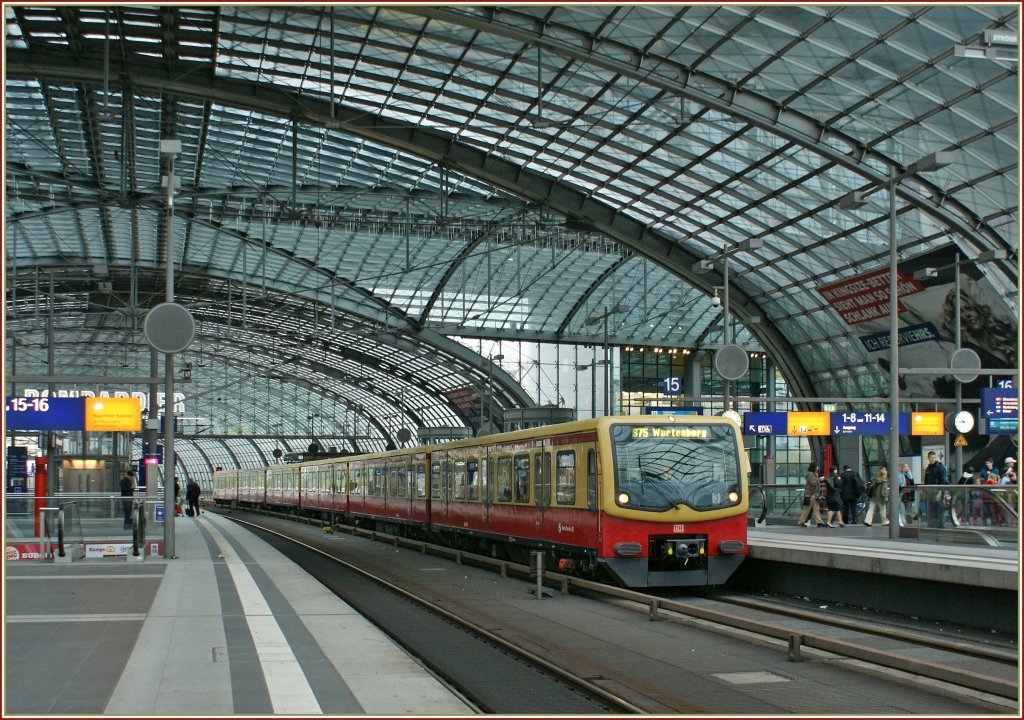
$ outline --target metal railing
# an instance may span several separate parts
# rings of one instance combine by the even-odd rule
[[[982,543],[995,547],[1018,544],[1019,501],[1017,485],[915,485],[901,491],[906,499],[900,502],[899,524],[910,531],[907,536],[929,541],[952,543]],[[801,515],[804,483],[794,484],[758,484],[750,486],[750,502],[748,514],[756,526],[794,525]],[[856,522],[862,522],[867,505],[866,497],[858,498]]]
[[[65,507],[65,537],[69,541],[89,543],[96,542],[133,542],[133,537],[136,533],[136,514],[144,507],[146,536],[152,535],[151,540],[161,540],[163,533],[159,522],[154,529],[154,521],[158,520],[157,507],[164,505],[162,496],[151,497],[140,495],[125,497],[115,494],[87,493],[40,497],[30,495],[20,496],[16,499],[25,506],[22,512],[8,512],[5,516],[5,533],[7,543],[25,544],[38,542],[44,516],[55,515],[48,522],[51,542],[57,541],[58,525],[56,515],[61,507]],[[70,512],[74,513],[73,519],[66,514]],[[44,507],[55,510],[43,512]],[[70,505],[75,506],[72,511],[67,510]]]

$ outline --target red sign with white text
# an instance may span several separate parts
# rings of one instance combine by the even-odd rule
[[[882,269],[817,288],[818,292],[824,297],[848,325],[855,325],[862,322],[884,318],[889,315],[889,269]],[[898,271],[897,296],[901,298],[923,291],[924,287],[917,279]],[[907,309],[902,304],[898,304],[898,312],[903,312]]]

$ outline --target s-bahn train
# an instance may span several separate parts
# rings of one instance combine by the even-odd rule
[[[219,505],[291,511],[526,563],[531,551],[543,550],[547,568],[617,583],[628,587],[721,585],[730,577],[747,553],[748,464],[739,427],[728,418],[693,416],[603,417],[416,448],[259,468],[218,471],[214,476],[213,499]]]

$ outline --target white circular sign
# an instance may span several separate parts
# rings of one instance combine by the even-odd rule
[[[195,322],[190,312],[184,307],[176,303],[165,302],[156,306],[149,311],[144,322],[144,333],[149,343],[157,350],[168,354],[181,352],[190,346],[194,338],[195,332]]]

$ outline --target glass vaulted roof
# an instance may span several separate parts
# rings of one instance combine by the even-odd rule
[[[46,367],[45,316],[54,308],[61,372],[139,376],[150,368],[141,319],[163,297],[168,241],[175,265],[175,299],[192,310],[198,337],[186,356],[196,367],[189,397],[217,420],[214,431],[306,438],[326,433],[340,446],[377,448],[394,441],[396,428],[465,425],[455,393],[494,379],[497,403],[509,408],[537,402],[508,374],[452,338],[518,339],[549,343],[595,343],[594,317],[619,306],[608,330],[612,342],[712,348],[723,343],[721,314],[710,298],[728,279],[739,344],[771,353],[795,395],[876,396],[888,391],[868,331],[821,289],[887,267],[891,231],[903,262],[957,252],[964,258],[992,257],[971,276],[997,318],[1017,319],[1019,111],[1017,50],[986,43],[986,30],[1018,31],[1018,5],[485,5],[41,6],[5,3],[5,149],[6,351],[21,374]],[[917,160],[946,152],[951,162],[931,172]],[[173,157],[173,218],[166,213],[168,157]],[[885,181],[896,176],[892,227]],[[166,137],[180,141],[180,153],[160,154]],[[839,200],[856,190],[868,201],[855,207]],[[253,440],[241,456],[267,455]]]

